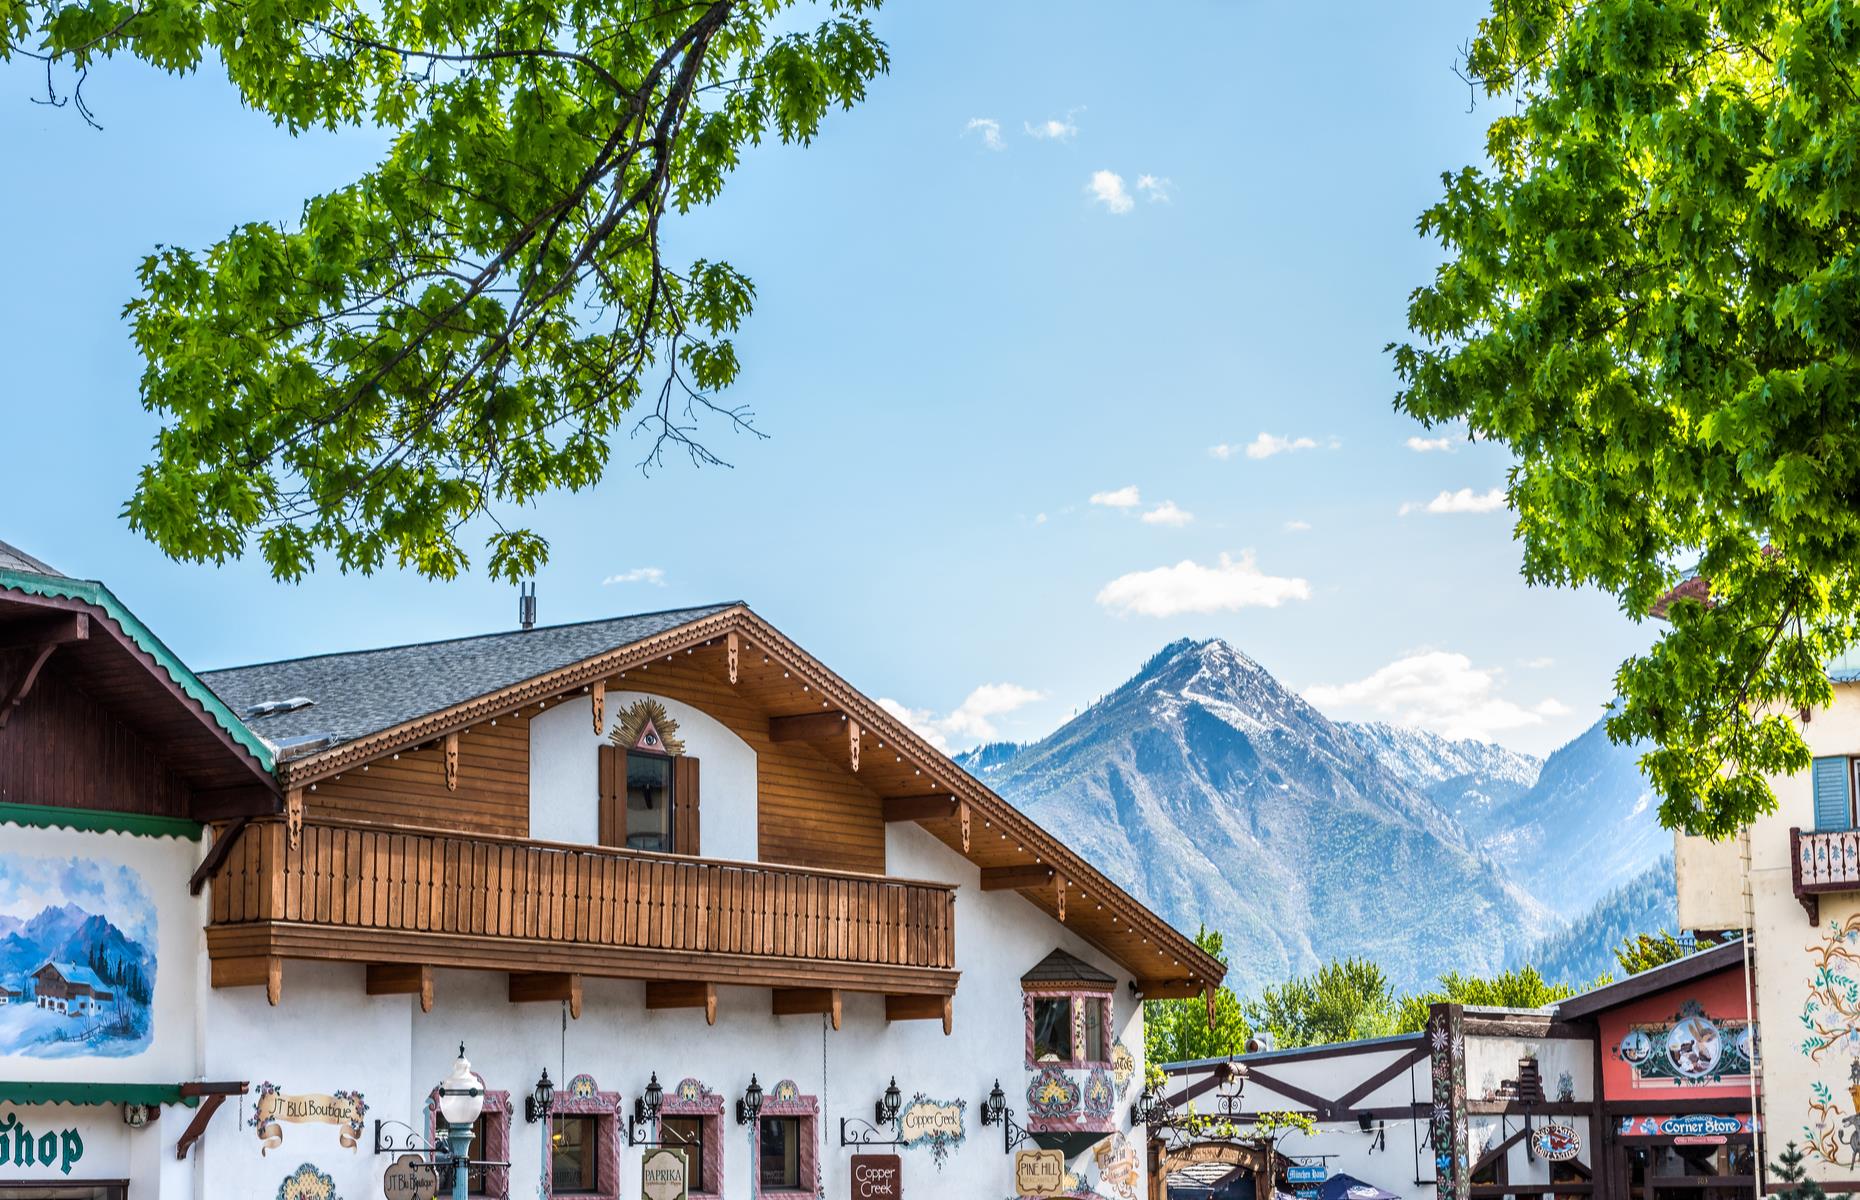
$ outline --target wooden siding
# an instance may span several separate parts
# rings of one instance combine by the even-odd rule
[[[954,887],[950,885],[526,841],[314,820],[305,822],[298,847],[290,847],[282,819],[255,820],[213,877],[209,945],[219,981],[243,980],[242,962],[256,956],[336,958],[351,961],[417,961],[428,965],[564,971],[632,977],[699,978],[777,986],[826,975],[855,990],[954,990]]]
[[[0,731],[0,802],[54,806],[181,817],[189,815],[191,789],[169,768],[154,746],[72,682],[58,658],[66,649],[55,651],[29,696]],[[19,653],[0,655],[0,684],[23,667]]]
[[[517,837],[529,834],[529,723],[526,714],[514,714],[479,723],[458,736],[457,790],[446,788],[443,745],[437,744],[376,761],[321,782],[305,795],[306,814],[316,818],[370,821]],[[589,796],[586,801],[593,807],[597,797]]]

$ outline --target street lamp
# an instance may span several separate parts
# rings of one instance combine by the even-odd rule
[[[530,1096],[526,1097],[525,1108],[526,1120],[530,1123],[548,1119],[552,1111],[555,1089],[545,1067],[538,1081]]]
[[[762,1106],[763,1092],[753,1072],[752,1079],[745,1093],[737,1102],[737,1119],[740,1124],[752,1124],[757,1120]]]
[[[472,1069],[461,1042],[451,1073],[438,1087],[438,1104],[440,1112],[446,1123],[453,1174],[452,1200],[468,1200],[470,1148],[474,1125],[483,1110],[484,1090]]]

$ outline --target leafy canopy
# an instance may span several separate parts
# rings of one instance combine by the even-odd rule
[[[1276,1046],[1286,1048],[1372,1038],[1396,1033],[1397,996],[1382,969],[1373,962],[1351,958],[1326,964],[1307,976],[1301,976],[1264,988],[1258,997],[1242,1005],[1246,1019],[1254,1028],[1269,1031]]]
[[[1764,776],[1802,770],[1810,757],[1790,715],[1831,700],[1824,665],[1854,644],[1860,619],[1860,219],[1860,23],[1840,0],[1496,0],[1466,52],[1466,75],[1505,110],[1489,127],[1484,164],[1443,175],[1444,194],[1418,221],[1448,252],[1432,283],[1413,292],[1407,317],[1413,341],[1391,347],[1401,386],[1396,405],[1426,423],[1463,422],[1471,437],[1505,443],[1517,455],[1508,490],[1530,582],[1605,588],[1638,620],[1695,562],[1713,601],[1679,600],[1657,645],[1619,668],[1620,707],[1607,724],[1614,740],[1650,739],[1641,765],[1662,797],[1661,821],[1686,832],[1722,838],[1776,804]]]
[[[725,262],[705,258],[674,265],[660,253],[664,219],[715,199],[745,150],[769,138],[808,143],[831,108],[853,106],[889,60],[865,15],[879,0],[823,0],[819,23],[806,25],[793,0],[306,0],[254,5],[235,0],[0,0],[0,60],[42,59],[50,98],[84,111],[81,79],[103,61],[125,53],[176,74],[216,62],[245,102],[288,130],[380,126],[394,134],[386,156],[358,180],[308,200],[294,224],[246,223],[205,249],[160,247],[144,260],[126,315],[145,363],[140,397],[163,425],[125,515],[170,556],[223,563],[256,543],[276,577],[298,580],[322,558],[367,573],[390,561],[445,579],[470,565],[460,526],[487,523],[490,571],[511,579],[533,572],[548,550],[536,532],[504,526],[498,514],[556,488],[583,489],[599,481],[631,413],[656,464],[669,447],[704,463],[721,461],[697,439],[705,414],[748,430],[749,413],[713,400],[740,372],[731,336],[752,307],[752,282]]]
[[[1438,1003],[1456,1003],[1460,1005],[1531,1009],[1543,1007],[1574,995],[1576,990],[1568,985],[1545,981],[1534,967],[1527,965],[1510,969],[1488,978],[1450,972],[1440,977],[1438,988],[1402,997],[1395,1023],[1400,1032],[1413,1032],[1425,1028],[1429,1006]],[[1609,981],[1603,978],[1595,986]]]
[[[1705,950],[1720,943],[1710,936],[1697,936],[1690,946],[1662,928],[1653,934],[1643,933],[1626,938],[1613,952],[1617,962],[1626,975],[1631,976],[1682,958],[1696,950]]]
[[[1215,993],[1215,1018],[1210,1023],[1205,999],[1145,1001],[1144,1008],[1145,1030],[1145,1062],[1153,1067],[1163,1063],[1227,1057],[1243,1053],[1251,1033],[1235,994],[1223,984]],[[1203,927],[1196,934],[1198,946],[1227,966],[1223,934]]]

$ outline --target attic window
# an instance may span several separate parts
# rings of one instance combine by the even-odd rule
[[[1110,1060],[1111,1007],[1115,978],[1066,952],[1056,950],[1022,978],[1026,1027],[1026,1065],[1030,1068],[1106,1065]]]

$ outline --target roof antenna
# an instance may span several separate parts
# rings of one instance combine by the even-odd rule
[[[536,622],[536,585],[534,581],[519,582],[520,593],[519,600],[519,618],[522,629],[527,630],[532,629]]]

